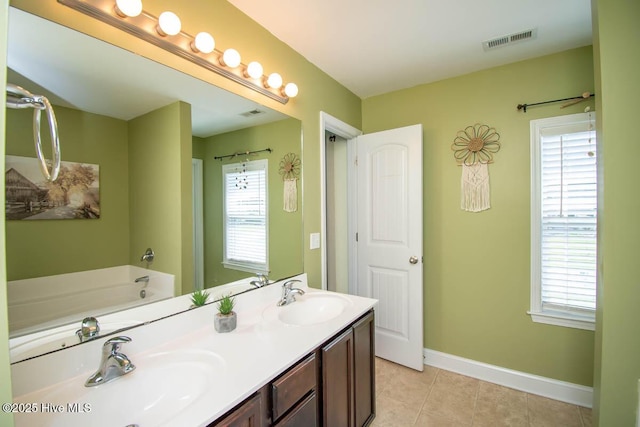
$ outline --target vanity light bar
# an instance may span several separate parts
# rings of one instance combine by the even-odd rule
[[[268,77],[263,75],[254,78],[246,74],[247,66],[241,63],[235,67],[226,66],[221,59],[225,52],[215,49],[208,53],[193,50],[195,38],[182,30],[174,35],[163,35],[158,31],[159,19],[143,10],[136,16],[128,16],[118,12],[115,0],[57,0],[62,4],[101,21],[157,46],[174,54],[258,92],[283,104],[287,103],[291,97],[297,95],[298,90],[296,85],[292,83],[279,87],[269,86]]]

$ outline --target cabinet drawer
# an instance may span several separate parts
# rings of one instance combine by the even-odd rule
[[[315,393],[313,393],[297,405],[294,409],[275,425],[275,427],[297,427],[301,426],[308,427],[314,427],[318,426],[318,408],[317,397]]]
[[[266,426],[265,418],[266,412],[265,406],[263,401],[266,396],[263,397],[264,389],[258,392],[228,413],[225,416],[211,424],[207,427],[259,427]]]
[[[276,420],[303,398],[309,391],[315,389],[317,382],[317,366],[315,353],[298,364],[278,379],[272,382],[271,387],[273,409],[273,420]]]

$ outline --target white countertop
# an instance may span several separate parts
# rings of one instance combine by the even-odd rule
[[[84,387],[84,382],[97,368],[100,362],[102,345],[109,337],[12,365],[12,376],[16,427],[57,426],[124,426],[135,423],[141,426],[204,426],[218,418],[376,305],[376,300],[346,295],[341,295],[349,302],[342,313],[326,322],[303,326],[291,326],[277,320],[275,304],[280,299],[281,285],[277,283],[236,297],[237,329],[222,335],[214,330],[213,319],[216,309],[213,304],[129,330],[121,334],[131,338],[133,342],[123,345],[122,350],[136,366],[136,370],[112,382],[91,388]],[[186,365],[180,365],[181,357],[190,358],[195,357],[208,373],[204,379]],[[306,275],[301,275],[302,284],[295,284],[310,293],[325,292],[307,288]],[[138,406],[154,406],[152,411],[143,414]],[[90,411],[82,412],[84,400],[90,402]],[[164,359],[178,363],[166,364],[166,372],[162,373]],[[156,383],[166,393],[151,391]],[[38,413],[21,413],[30,409]],[[68,404],[80,403],[79,407]],[[193,396],[199,390],[198,398]]]

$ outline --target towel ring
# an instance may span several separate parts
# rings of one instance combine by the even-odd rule
[[[30,108],[34,108],[33,128],[35,149],[41,171],[47,181],[55,181],[59,174],[61,158],[60,155],[60,148],[56,118],[52,106],[46,97],[39,95],[33,95],[28,91],[21,87],[13,84],[7,84],[7,99],[6,103],[7,107],[17,109]],[[41,114],[43,110],[47,113],[47,118],[49,125],[52,149],[52,166],[50,171],[42,149],[41,132]]]

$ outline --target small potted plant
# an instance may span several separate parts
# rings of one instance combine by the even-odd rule
[[[237,318],[236,314],[233,310],[235,303],[235,298],[233,298],[229,295],[225,295],[217,302],[218,313],[215,314],[214,323],[215,329],[217,332],[224,333],[233,331],[236,327],[237,323]]]
[[[194,292],[193,292],[191,296],[191,300],[192,304],[191,308],[199,307],[204,305],[206,304],[209,297],[209,293],[205,290],[198,290]]]

